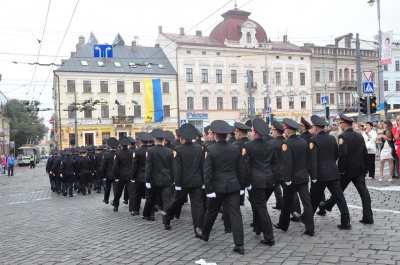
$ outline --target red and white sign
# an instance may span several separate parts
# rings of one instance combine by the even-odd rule
[[[373,71],[371,70],[363,70],[363,73],[365,77],[367,80],[368,81],[370,81]]]
[[[50,119],[49,122],[50,124],[54,124],[54,119]]]

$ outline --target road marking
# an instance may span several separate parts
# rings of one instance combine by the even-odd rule
[[[371,209],[374,211],[383,212],[387,212],[400,214],[400,211],[393,210],[379,209]],[[363,209],[363,207],[352,205],[346,205],[349,207],[347,208]]]
[[[388,187],[367,187],[368,189],[372,189],[382,191],[400,191],[400,186],[390,186]]]

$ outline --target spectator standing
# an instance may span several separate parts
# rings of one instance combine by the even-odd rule
[[[1,156],[1,162],[0,160],[1,164],[1,173],[5,175],[6,174],[5,172],[7,163],[6,161],[7,159],[5,155],[4,156],[4,152]]]
[[[337,122],[334,122],[332,125],[332,129],[329,133],[329,135],[334,136],[336,140],[337,144],[338,143],[338,139],[340,134],[341,134],[341,130],[340,127],[339,127]]]
[[[388,182],[392,181],[393,172],[394,166],[393,160],[397,155],[395,149],[393,136],[392,131],[393,130],[391,121],[389,120],[385,120],[384,123],[385,130],[383,136],[383,143],[380,155],[380,176],[379,181],[383,181],[383,175],[384,165],[387,160],[389,164],[389,171]]]
[[[396,125],[392,130],[393,137],[395,142],[395,147],[397,151],[397,155],[395,159],[395,166],[395,170],[393,175],[397,178],[399,178],[400,174],[400,169],[399,162],[398,158],[400,158],[400,115],[396,117]]]
[[[366,146],[368,154],[368,161],[367,166],[366,164],[369,173],[367,179],[371,180],[374,179],[375,173],[375,164],[376,146],[376,142],[377,134],[373,129],[373,123],[371,122],[366,122],[364,126],[365,126],[365,130],[364,130],[362,135],[365,141]]]
[[[10,154],[8,158],[7,159],[8,177],[13,176],[14,172],[14,168],[15,162],[13,155],[14,154]]]
[[[378,153],[377,151],[377,156],[380,156],[380,151],[382,148],[383,133],[384,131],[383,124],[382,122],[378,122],[377,125],[377,131],[376,129],[377,133],[376,146]]]

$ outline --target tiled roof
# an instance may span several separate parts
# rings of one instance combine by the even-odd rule
[[[310,52],[310,50],[303,47],[300,47],[293,44],[289,42],[271,41],[272,49],[272,50],[283,51],[303,52]]]
[[[169,33],[160,33],[164,36],[170,40],[178,44],[194,45],[203,46],[217,46],[224,47],[225,45],[209,37],[204,36],[190,35],[185,35]]]

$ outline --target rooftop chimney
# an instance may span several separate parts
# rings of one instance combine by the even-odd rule
[[[196,31],[196,36],[197,36],[201,37],[202,35],[202,31]]]
[[[287,41],[287,35],[283,35],[283,42],[286,43]]]
[[[79,41],[77,45],[76,46],[76,52],[78,52],[82,47],[85,43],[85,37],[81,36],[79,37]]]
[[[138,51],[137,50],[137,48],[136,41],[132,41],[131,51],[132,50],[134,52]]]
[[[185,35],[184,30],[184,28],[182,27],[180,27],[180,35]]]
[[[160,34],[164,33],[162,31],[162,26],[158,26],[158,33]]]

